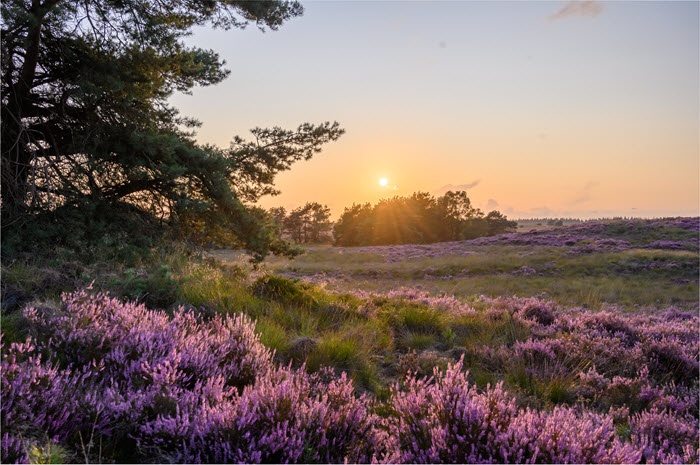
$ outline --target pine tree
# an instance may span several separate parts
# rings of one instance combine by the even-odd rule
[[[284,253],[293,250],[279,238],[263,210],[250,207],[260,196],[276,192],[272,184],[277,173],[319,152],[323,144],[337,139],[343,132],[336,123],[302,124],[294,130],[253,128],[254,143],[236,137],[229,149],[196,144],[193,131],[199,122],[180,115],[167,101],[174,92],[190,92],[195,85],[215,85],[229,75],[216,51],[187,47],[182,40],[194,26],[210,25],[223,28],[241,28],[251,24],[273,30],[304,11],[298,2],[278,1],[185,0],[161,1],[122,0],[67,2],[56,0],[8,0],[2,2],[2,76],[1,99],[2,224],[4,238],[15,238],[19,248],[31,248],[33,232],[44,231],[42,239],[63,242],[100,223],[104,231],[125,229],[115,211],[193,238],[240,245],[260,258],[270,251]],[[85,228],[64,225],[67,218],[79,218]],[[128,236],[138,235],[138,231],[126,230]]]

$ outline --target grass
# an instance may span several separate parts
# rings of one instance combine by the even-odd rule
[[[28,334],[19,309],[30,301],[44,300],[48,306],[57,306],[60,293],[93,283],[96,289],[110,291],[113,295],[146,303],[150,307],[171,310],[181,305],[200,309],[204,316],[242,312],[254,318],[263,344],[275,351],[277,362],[305,366],[312,373],[324,365],[348,373],[362,390],[370,390],[380,398],[387,395],[388,388],[407,371],[430,375],[434,366],[443,366],[463,356],[471,378],[480,388],[501,380],[533,405],[553,405],[571,402],[576,380],[563,377],[533,375],[533,367],[522,361],[507,361],[483,352],[532,338],[530,330],[507,313],[487,309],[477,296],[543,296],[563,305],[602,308],[611,303],[632,311],[641,306],[695,306],[698,300],[698,256],[697,252],[638,249],[578,256],[569,256],[564,248],[531,248],[507,246],[473,248],[478,254],[415,258],[389,263],[377,252],[356,253],[325,246],[316,246],[294,261],[273,257],[265,261],[262,271],[249,268],[240,252],[216,251],[210,254],[220,260],[188,256],[180,250],[152,254],[151,258],[125,265],[110,261],[85,265],[63,261],[48,268],[37,260],[2,264],[3,308],[1,323],[5,342],[22,341]],[[436,310],[421,303],[385,298],[373,298],[374,309],[369,313],[362,308],[366,302],[346,291],[358,290],[386,292],[402,286],[418,287],[432,294],[448,293],[468,302],[477,312],[459,316]],[[512,274],[524,266],[535,268],[536,275],[522,276]],[[317,286],[299,281],[300,277],[323,285]]]
[[[29,463],[38,464],[55,464],[68,463],[67,459],[68,455],[66,450],[61,446],[50,441],[47,441],[45,445],[35,444],[30,447],[28,451],[28,457]]]
[[[511,318],[508,312],[486,315],[478,313],[455,318],[452,323],[450,329],[455,335],[455,345],[464,347],[479,346],[497,347],[503,345],[511,345],[519,341],[526,341],[531,335],[529,330]]]
[[[281,353],[286,353],[292,345],[288,334],[284,327],[272,318],[259,318],[256,322],[256,332],[260,334],[262,343],[269,348]]]
[[[359,288],[372,291],[385,292],[401,286],[420,287],[432,293],[447,293],[466,298],[482,295],[493,297],[504,295],[533,296],[545,293],[547,297],[561,304],[599,308],[607,304],[630,306],[694,304],[697,300],[699,260],[697,252],[685,251],[645,249],[630,249],[624,251],[575,256],[568,255],[565,249],[553,247],[533,248],[506,246],[472,247],[477,254],[414,258],[389,263],[377,253],[353,252],[326,246],[310,247],[307,254],[292,261],[281,258],[270,258],[264,263],[268,270],[284,276],[299,277],[318,283],[324,283],[329,290],[346,291]],[[538,273],[529,277],[514,274],[523,266],[533,267]],[[231,252],[219,251],[216,256],[225,260],[235,257]]]
[[[29,336],[27,327],[22,316],[17,312],[11,313],[3,312],[0,316],[0,327],[2,328],[3,342],[7,344],[23,342]]]
[[[567,249],[552,247],[532,248],[513,246],[472,247],[474,254],[421,257],[389,262],[378,252],[357,252],[325,246],[311,246],[306,254],[292,261],[275,256],[265,261],[265,269],[278,275],[307,280],[335,292],[337,306],[327,315],[319,314],[319,303],[299,301],[309,311],[301,314],[286,307],[272,318],[295,337],[314,337],[318,345],[308,360],[310,370],[324,364],[351,371],[358,380],[358,373],[370,371],[374,375],[365,384],[379,395],[397,375],[397,365],[412,367],[413,371],[430,375],[430,367],[464,355],[472,379],[480,388],[502,379],[530,405],[546,406],[573,402],[577,380],[569,376],[549,375],[533,375],[532,367],[483,355],[483,347],[495,349],[528,340],[532,336],[529,329],[511,318],[507,312],[483,312],[461,316],[451,316],[415,302],[408,303],[389,299],[375,299],[376,314],[364,323],[383,339],[382,344],[362,344],[362,337],[344,335],[349,329],[353,331],[361,317],[355,310],[359,304],[351,295],[341,293],[359,289],[384,293],[402,286],[420,288],[434,295],[445,294],[454,295],[478,309],[483,308],[477,296],[541,296],[563,305],[602,309],[611,304],[634,311],[641,306],[661,307],[671,305],[693,307],[698,301],[698,253],[690,251],[639,249],[575,256],[567,254]],[[215,256],[235,263],[241,255],[219,250]],[[524,266],[535,268],[537,274],[525,276],[514,273]],[[583,369],[580,360],[572,361],[574,373]],[[624,230],[629,240],[638,232]],[[298,300],[298,296],[287,294],[285,300]],[[689,234],[680,231],[677,236],[684,239]],[[274,340],[285,340],[279,333]],[[275,342],[275,347],[284,347],[283,343]]]

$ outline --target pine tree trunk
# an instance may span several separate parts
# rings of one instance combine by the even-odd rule
[[[28,187],[29,169],[32,160],[28,148],[29,137],[24,129],[23,120],[31,105],[31,91],[33,87],[40,52],[42,23],[45,13],[42,8],[39,0],[32,0],[30,12],[33,22],[28,31],[27,41],[28,45],[20,73],[18,81],[10,85],[9,95],[3,98],[2,119],[2,185],[0,189],[0,196],[2,203],[2,217],[7,218],[20,214],[26,210]]]

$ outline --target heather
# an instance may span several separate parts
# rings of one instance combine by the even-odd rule
[[[463,345],[441,371],[438,367],[427,378],[409,372],[392,384],[384,400],[358,392],[347,374],[324,368],[310,374],[304,369],[274,363],[272,352],[261,343],[253,322],[243,314],[209,316],[181,308],[170,314],[87,290],[63,295],[61,310],[51,313],[29,307],[23,311],[32,336],[3,350],[3,460],[26,460],[31,441],[44,440],[77,452],[82,438],[100,438],[101,453],[121,461],[248,462],[366,462],[370,461],[429,462],[572,462],[627,463],[649,461],[695,463],[698,459],[698,317],[670,309],[662,315],[627,315],[617,312],[590,313],[579,309],[560,309],[550,302],[534,299],[483,299],[475,309],[448,298],[432,298],[420,292],[401,291],[389,296],[359,296],[371,309],[356,309],[375,316],[390,301],[416,304],[425,313],[433,310],[446,317],[442,322],[407,312],[394,322],[396,330],[430,331],[449,327]],[[503,319],[528,330],[529,337],[468,345],[466,329],[481,324],[484,332]],[[494,372],[504,371],[504,381],[481,385],[469,371],[489,365]]]
[[[698,463],[699,331],[696,251],[633,247],[624,251],[569,255],[568,247],[485,246],[468,253],[385,261],[379,252],[352,252],[338,248],[316,248],[291,264],[276,257],[253,269],[243,257],[224,251],[213,255],[232,260],[220,261],[176,248],[146,251],[132,257],[81,263],[61,254],[55,263],[29,260],[3,263],[2,358],[2,462],[309,462]],[[586,283],[579,293],[559,293],[553,283]],[[494,292],[479,292],[479,281],[491,280]],[[518,282],[521,287],[510,293],[509,284]]]
[[[597,215],[601,212],[692,212],[694,144],[687,143],[696,86],[686,86],[696,30],[698,5],[622,6],[593,0],[511,6],[505,15],[497,3],[310,2],[305,6],[298,0],[121,0],[113,1],[7,0],[0,6],[0,241],[0,463],[700,463],[700,217],[515,220],[507,215]],[[277,177],[299,163],[307,167],[278,184]]]
[[[637,220],[618,220],[606,222],[586,222],[565,227],[499,234],[469,240],[448,242],[437,244],[424,244],[412,246],[398,245],[391,246],[340,248],[345,253],[373,252],[381,255],[389,261],[395,261],[425,256],[479,253],[480,246],[496,245],[542,247],[566,247],[568,253],[572,255],[600,252],[612,252],[625,250],[635,247],[654,249],[685,250],[696,251],[698,247],[698,232],[700,228],[697,218],[675,218],[673,219]]]

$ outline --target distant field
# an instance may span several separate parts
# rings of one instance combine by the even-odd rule
[[[547,220],[517,220],[518,226],[518,231],[528,231],[533,229],[537,230],[548,229],[554,229],[560,226],[549,225]],[[564,219],[561,226],[568,226],[577,224],[581,224],[583,221],[579,220],[569,219]]]
[[[293,260],[273,257],[264,261],[265,268],[280,275],[322,285],[333,291],[348,291],[358,289],[386,292],[399,287],[414,287],[436,294],[445,293],[462,298],[489,296],[544,297],[562,304],[600,308],[608,303],[632,307],[677,305],[694,306],[698,301],[698,262],[697,233],[672,223],[611,221],[602,225],[598,223],[578,223],[570,226],[541,228],[532,233],[519,233],[469,241],[433,244],[345,248],[323,245],[307,247],[307,253]],[[244,260],[239,253],[226,250],[212,251],[213,256],[227,262]]]

